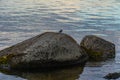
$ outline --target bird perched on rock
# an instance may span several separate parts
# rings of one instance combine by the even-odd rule
[[[59,29],[59,33],[62,33],[63,32],[62,28],[60,31]]]

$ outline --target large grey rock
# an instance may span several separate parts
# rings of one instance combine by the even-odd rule
[[[24,69],[34,68],[38,68],[43,67],[41,68],[50,67],[58,67],[70,65],[76,64],[80,63],[78,64],[86,63],[84,62],[88,59],[87,58],[85,51],[80,48],[80,47],[74,39],[68,35],[63,33],[47,32],[40,35],[36,36],[32,38],[17,44],[10,47],[1,51],[0,52],[1,59],[7,59],[7,63],[9,64],[11,68],[21,69],[26,68]]]
[[[92,35],[88,35],[84,37],[80,44],[81,47],[84,48],[89,56],[90,60],[96,60],[94,61],[98,60],[97,61],[105,60],[109,58],[114,58],[115,56],[115,45],[114,44],[99,37]]]

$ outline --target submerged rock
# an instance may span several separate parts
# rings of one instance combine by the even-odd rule
[[[120,73],[116,72],[114,73],[110,73],[103,77],[106,79],[116,79],[120,78]]]
[[[12,46],[1,51],[0,52],[0,56],[3,60],[1,61],[1,65],[3,61],[8,64],[9,64],[11,68],[20,69],[27,69],[32,68],[30,69],[36,68],[36,69],[40,68],[57,67],[65,66],[70,65],[86,63],[84,62],[87,60],[87,56],[84,50],[80,48],[80,47],[74,39],[68,35],[63,33],[47,32],[40,35],[34,37]]]
[[[85,50],[89,56],[90,60],[101,61],[101,60],[105,60],[109,58],[114,58],[115,56],[115,45],[114,44],[99,37],[92,35],[88,35],[84,37],[80,44],[81,47],[85,49]]]

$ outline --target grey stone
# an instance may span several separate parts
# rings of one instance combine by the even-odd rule
[[[109,58],[114,58],[115,56],[115,44],[114,44],[99,37],[92,35],[88,35],[84,37],[80,44],[81,47],[85,49],[85,50],[89,56],[89,60],[98,61],[99,61],[105,60]]]
[[[41,68],[54,67],[69,66],[67,65],[81,64],[85,63],[88,58],[84,50],[81,48],[80,47],[74,39],[68,35],[63,33],[47,32],[42,34],[41,34],[30,39],[29,39],[17,44],[10,47],[1,51],[0,52],[0,57],[5,56],[7,56],[8,60],[7,60],[11,67],[11,68],[18,69],[24,69],[35,68],[37,69],[41,67]]]

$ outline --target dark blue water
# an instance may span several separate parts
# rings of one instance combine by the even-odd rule
[[[0,75],[0,80],[24,80],[23,78],[31,80],[104,80],[102,77],[106,74],[110,72],[120,71],[120,19],[120,1],[118,0],[0,0],[0,49],[3,49],[17,43],[34,36],[41,33],[48,31],[52,31],[56,32],[60,30],[61,29],[63,29],[63,32],[68,34],[75,38],[75,40],[79,43],[84,36],[89,34],[96,35],[103,38],[116,44],[116,56],[115,60],[111,60],[104,62],[99,62],[87,63],[85,67],[82,72],[82,73],[78,70],[82,68],[79,67],[74,69],[64,70],[55,71],[47,73],[33,73],[35,74],[29,73],[23,73],[22,76],[18,77],[15,75],[8,75],[1,72]]]

